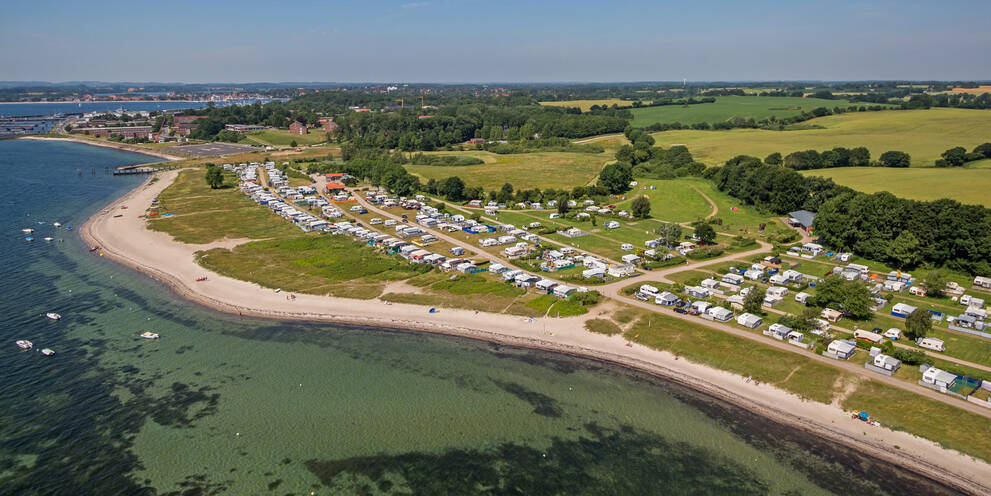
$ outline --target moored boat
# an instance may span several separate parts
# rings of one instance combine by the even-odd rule
[[[15,342],[18,347],[23,350],[28,350],[32,348],[33,347],[33,343],[31,341],[27,340],[19,340]]]
[[[25,233],[29,234],[34,232],[34,229],[30,228],[25,228],[21,230],[24,234]]]
[[[45,348],[41,350],[41,353],[46,356],[51,356],[55,354],[55,352],[49,348]]]
[[[46,312],[46,317],[53,320],[59,320],[61,319],[61,315],[57,313],[53,312],[48,312],[47,314]]]
[[[97,246],[91,246],[89,250],[90,252],[94,252],[98,250],[100,248]]]
[[[52,225],[57,228],[61,226],[61,223],[57,222],[54,222]]]
[[[147,331],[140,333],[140,337],[146,339],[159,339],[159,334],[153,332]]]
[[[53,240],[55,238],[51,237],[44,237],[46,238],[42,238],[47,242],[49,242]]]
[[[194,279],[198,282],[206,281],[207,280],[207,276],[201,276]]]

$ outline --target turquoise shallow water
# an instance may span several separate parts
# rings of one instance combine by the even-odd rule
[[[0,201],[5,215],[0,221],[0,280],[4,281],[0,324],[0,494],[233,494],[920,494],[946,491],[925,481],[663,381],[593,361],[472,341],[398,331],[242,319],[189,304],[148,278],[89,253],[72,232],[50,226],[55,220],[73,226],[141,180],[105,175],[102,168],[147,161],[147,157],[70,143],[0,141]],[[58,351],[54,358],[17,350],[13,340],[26,339]],[[162,334],[162,340],[147,341],[136,338],[145,329]],[[60,311],[64,320],[55,323],[44,318],[44,311]],[[23,241],[23,227],[37,228],[34,242]],[[51,234],[63,242],[40,241]]]

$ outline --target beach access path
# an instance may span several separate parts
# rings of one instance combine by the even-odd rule
[[[604,360],[656,374],[795,427],[867,452],[896,464],[909,466],[916,472],[975,493],[991,493],[991,465],[955,451],[944,449],[934,442],[903,432],[874,427],[867,428],[839,407],[807,400],[770,386],[747,382],[739,375],[682,360],[672,354],[627,341],[620,336],[607,336],[586,331],[584,321],[601,316],[601,307],[579,317],[557,318],[525,318],[444,308],[433,314],[422,306],[301,294],[291,301],[283,293],[207,271],[195,262],[195,252],[216,247],[232,247],[246,240],[226,240],[205,245],[179,244],[167,234],[146,229],[146,220],[141,216],[161,191],[174,182],[180,171],[158,172],[159,181],[147,181],[93,216],[80,231],[85,242],[100,247],[99,253],[164,282],[182,296],[215,309],[240,315],[288,320],[317,321],[406,329],[453,335]],[[724,325],[726,331],[767,345],[776,345],[747,332]],[[657,313],[658,306],[618,299]],[[618,290],[612,289],[606,295],[618,297]],[[197,277],[209,275],[206,281],[196,282]],[[707,322],[692,319],[696,324],[711,325]],[[872,374],[870,380],[884,380]]]

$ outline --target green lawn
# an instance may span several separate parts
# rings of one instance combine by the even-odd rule
[[[277,216],[267,209],[256,204],[233,185],[236,179],[233,174],[225,174],[225,188],[213,190],[208,187],[204,179],[205,169],[184,169],[173,184],[168,187],[158,196],[161,214],[170,213],[174,215],[165,217],[159,216],[149,218],[147,225],[149,229],[168,233],[180,242],[202,244],[227,238],[244,238],[261,239],[282,236],[296,235],[301,232],[289,222]]]
[[[290,134],[287,130],[277,129],[267,129],[260,131],[246,133],[247,140],[256,142],[260,144],[278,146],[289,146],[292,141],[296,141],[298,145],[309,145],[327,141],[327,133],[320,129],[311,129],[309,133],[304,135]]]
[[[851,104],[846,100],[830,100],[813,98],[750,96],[725,96],[716,98],[716,102],[690,105],[673,105],[632,109],[634,117],[632,125],[636,127],[643,127],[656,123],[671,123],[678,122],[685,124],[724,122],[737,117],[745,119],[763,120],[772,116],[779,118],[791,117],[816,108],[823,107],[830,109],[837,107],[845,108]]]
[[[525,189],[571,188],[575,186],[591,184],[596,180],[599,172],[606,163],[614,160],[614,152],[609,151],[599,154],[564,152],[539,152],[501,155],[483,151],[464,151],[456,154],[477,157],[485,160],[486,164],[465,166],[445,166],[405,165],[407,171],[420,177],[425,181],[432,178],[438,180],[457,175],[469,186],[481,186],[487,190],[497,190],[507,182],[513,185],[516,190]]]
[[[430,270],[429,266],[411,264],[397,256],[382,254],[364,244],[344,237],[324,235],[299,235],[290,238],[250,242],[231,249],[214,249],[198,254],[197,261],[206,268],[227,276],[256,283],[262,286],[301,293],[322,294],[364,299],[378,297],[385,281],[402,280]]]
[[[950,198],[966,204],[976,204],[991,208],[991,197],[988,193],[991,189],[991,168],[955,168],[949,169],[927,168],[910,168],[906,169],[871,167],[857,167],[855,168],[839,168],[802,171],[804,175],[827,177],[839,184],[868,193],[887,191],[904,198],[929,201],[944,198]],[[985,137],[991,139],[991,133]]]
[[[647,197],[650,201],[651,207],[650,216],[655,219],[670,222],[689,222],[704,218],[712,212],[712,208],[702,195],[692,187],[703,182],[686,179],[663,180],[637,179],[639,185],[627,194],[628,200],[617,204],[617,209],[630,211],[632,200],[635,196],[642,195]]]
[[[682,144],[688,147],[695,159],[710,165],[720,165],[730,158],[742,154],[764,157],[774,152],[785,154],[800,150],[815,149],[821,151],[839,146],[850,147],[867,146],[875,160],[886,150],[900,150],[911,154],[913,166],[931,166],[943,151],[954,146],[962,146],[970,150],[975,146],[986,141],[991,134],[991,114],[982,110],[935,108],[929,110],[862,112],[823,117],[805,123],[823,128],[791,131],[774,131],[754,129],[738,129],[723,131],[668,131],[653,134],[659,146],[668,147],[675,144]]]

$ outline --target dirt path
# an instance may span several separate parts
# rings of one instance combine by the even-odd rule
[[[692,188],[708,202],[712,208],[712,212],[705,217],[706,220],[710,219],[714,217],[718,214],[719,210],[718,206],[712,199],[693,184],[689,184]]]

